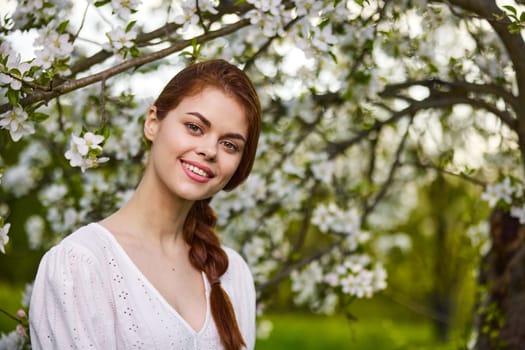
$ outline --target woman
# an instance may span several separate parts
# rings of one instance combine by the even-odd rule
[[[244,260],[233,250],[221,246],[215,231],[216,218],[209,204],[211,197],[221,189],[232,190],[246,179],[254,162],[261,121],[260,104],[253,85],[241,70],[221,59],[188,66],[169,82],[147,114],[144,126],[144,134],[151,144],[149,159],[142,179],[129,202],[106,219],[80,228],[47,253],[42,260],[35,280],[30,308],[30,321],[33,349],[229,349],[253,348],[255,340],[255,293],[252,277]]]

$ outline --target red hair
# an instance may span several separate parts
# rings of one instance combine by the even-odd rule
[[[242,70],[223,60],[217,59],[190,65],[173,77],[160,94],[154,104],[159,119],[163,119],[169,111],[177,107],[184,98],[194,96],[209,87],[216,88],[233,98],[242,106],[248,122],[248,132],[241,160],[237,170],[223,189],[228,191],[233,189],[243,182],[248,176],[253,166],[261,127],[261,109],[259,100],[254,87],[250,80]],[[217,219],[214,212],[209,205],[210,198],[194,202],[185,222],[183,229],[184,239],[190,246],[189,257],[191,264],[199,270],[204,271],[211,285],[210,298],[211,311],[223,345],[228,350],[237,350],[246,345],[239,328],[230,299],[220,284],[220,278],[226,271],[228,267],[228,258],[221,245],[215,229]]]

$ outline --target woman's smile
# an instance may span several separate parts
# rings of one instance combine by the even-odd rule
[[[185,160],[181,160],[182,167],[188,176],[192,179],[199,182],[207,182],[213,178],[214,176],[213,172],[208,168],[197,163]]]

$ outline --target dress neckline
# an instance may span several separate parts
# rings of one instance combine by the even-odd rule
[[[201,275],[205,288],[206,310],[204,322],[200,330],[197,330],[192,327],[166,299],[144,274],[133,261],[124,248],[109,229],[97,222],[90,223],[99,229],[98,231],[104,234],[111,242],[126,262],[144,282],[144,283],[158,298],[165,307],[167,309],[177,317],[188,329],[192,334],[199,335],[204,332],[208,325],[210,316],[210,310],[209,299],[210,287],[205,273],[201,271]]]

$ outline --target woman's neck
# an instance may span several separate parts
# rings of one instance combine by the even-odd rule
[[[159,186],[154,186],[147,178],[143,178],[129,201],[120,209],[106,220],[117,222],[125,230],[137,238],[143,240],[165,247],[170,246],[174,243],[177,245],[184,244],[183,233],[183,225],[190,209],[194,202],[179,198],[174,197],[169,191],[160,189]]]

